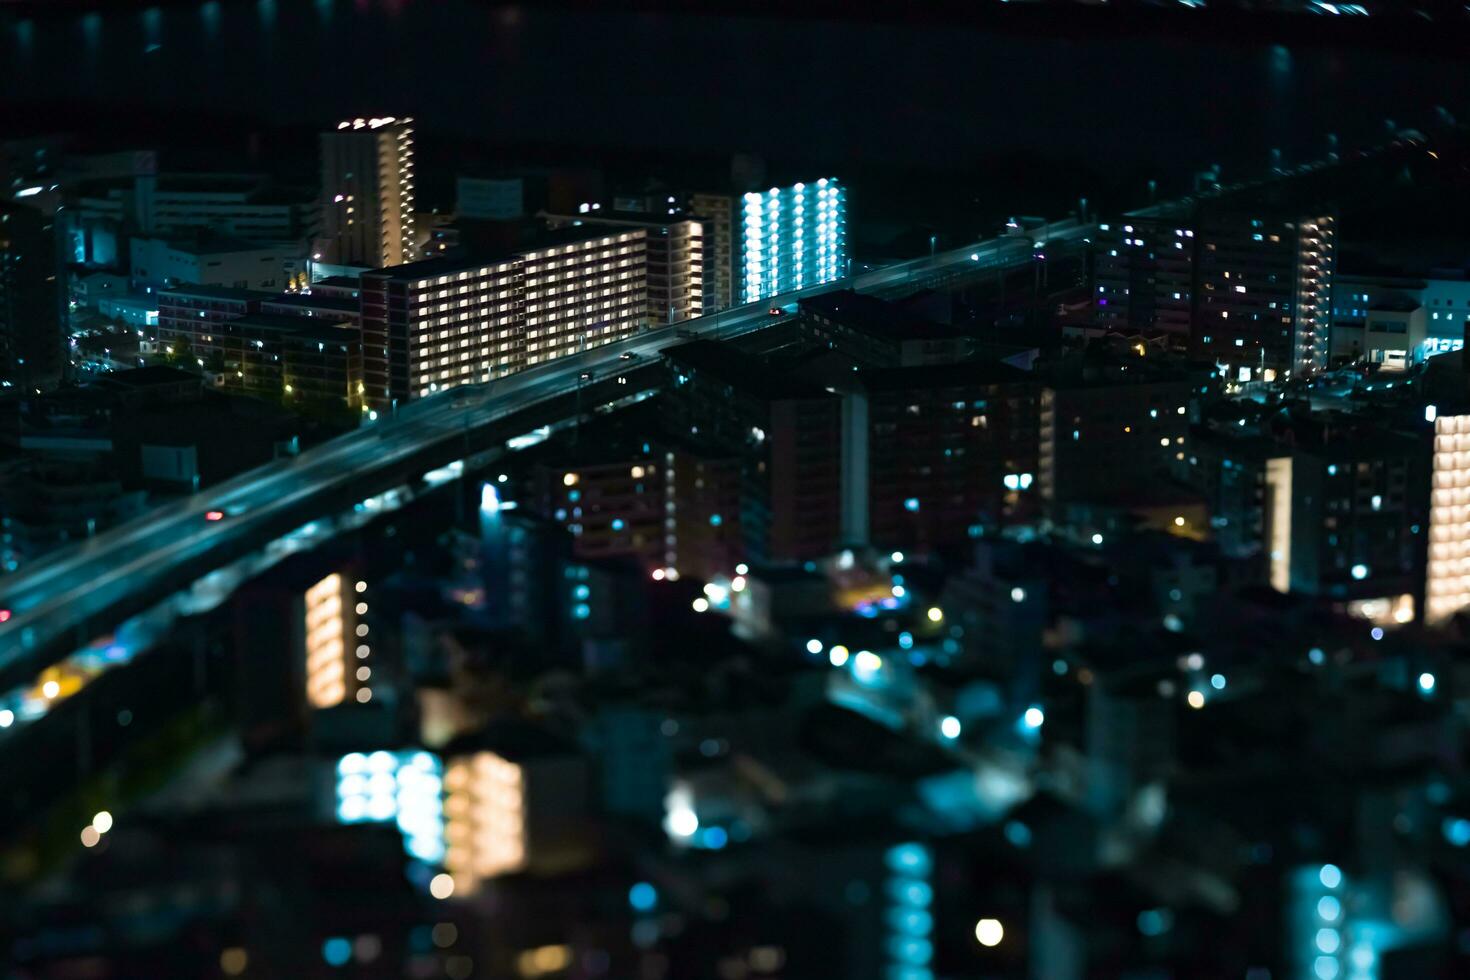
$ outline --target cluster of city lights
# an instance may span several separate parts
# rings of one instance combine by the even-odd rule
[[[435,754],[421,750],[394,752],[348,753],[337,763],[336,818],[344,824],[395,822],[404,837],[406,850],[410,856],[430,864],[442,863],[445,855],[445,826],[442,793],[442,764]]]

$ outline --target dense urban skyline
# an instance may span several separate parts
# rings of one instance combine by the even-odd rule
[[[1426,980],[1470,975],[1470,786],[1463,757],[1470,686],[1470,142],[1463,9],[1439,3],[930,4],[872,14],[854,5],[530,6],[453,1],[222,0],[158,4],[0,4],[0,780],[0,979],[165,977],[732,980]]]

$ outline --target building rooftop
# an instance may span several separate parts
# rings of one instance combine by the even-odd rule
[[[165,365],[155,365],[110,373],[99,379],[98,385],[135,389],[164,385],[187,384],[199,384],[203,382],[199,375],[177,368]]]
[[[252,330],[264,333],[271,332],[284,335],[309,336],[313,339],[340,341],[355,339],[358,335],[356,328],[289,314],[253,313],[218,325],[215,329],[237,333]]]
[[[373,270],[364,274],[364,278],[380,278],[395,281],[416,281],[474,270],[482,267],[509,263],[526,254],[540,249],[607,237],[618,232],[610,230],[599,231],[583,226],[545,231],[515,246],[458,257],[434,258]]]
[[[273,306],[293,308],[308,311],[357,315],[360,310],[358,302],[353,299],[329,295],[298,293],[285,293],[265,301]]]
[[[826,389],[798,378],[760,358],[739,350],[731,345],[709,340],[695,340],[661,350],[661,354],[672,363],[712,376],[746,392],[767,399],[807,399],[833,397]]]
[[[321,286],[340,289],[345,288],[356,289],[360,288],[360,280],[358,276],[340,275],[334,275],[315,281],[312,286]]]
[[[872,336],[899,342],[911,340],[960,339],[962,335],[956,330],[908,311],[898,305],[876,297],[843,290],[801,300],[798,306],[801,310]]]
[[[194,285],[186,284],[157,292],[160,298],[171,295],[195,298],[247,301],[272,300],[283,294],[233,287],[206,285]]]
[[[859,372],[859,376],[865,388],[871,391],[923,388],[947,388],[978,384],[1035,383],[1039,380],[1034,374],[998,361],[988,360],[973,360],[951,364],[872,369]]]
[[[200,230],[196,232],[163,236],[139,236],[136,240],[141,241],[163,239],[171,249],[199,256],[272,249],[277,246],[222,234],[208,230]]]
[[[1367,309],[1373,312],[1387,312],[1410,313],[1422,306],[1418,301],[1410,297],[1385,296],[1374,300]]]

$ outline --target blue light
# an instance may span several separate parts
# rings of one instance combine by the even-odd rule
[[[932,860],[928,851],[921,843],[906,843],[897,845],[889,849],[886,855],[886,864],[891,870],[918,877],[928,876],[932,868]]]
[[[1447,841],[1456,847],[1465,847],[1470,844],[1470,820],[1463,818],[1445,818],[1442,825],[1442,831]]]
[[[1362,580],[1368,577],[1369,573],[1369,568],[1364,564],[1359,563],[1352,566],[1351,571],[1352,578],[1356,580]]]
[[[933,895],[932,887],[926,882],[919,881],[893,880],[889,882],[889,892],[892,899],[899,904],[915,907],[926,907],[931,904]]]
[[[1320,868],[1319,875],[1319,879],[1324,888],[1335,889],[1341,885],[1343,878],[1340,868],[1333,864],[1325,864]]]
[[[491,514],[497,513],[501,508],[501,500],[497,489],[493,484],[487,483],[482,486],[480,508],[482,513]]]
[[[635,911],[646,912],[653,910],[656,906],[658,901],[658,894],[656,888],[648,882],[637,882],[629,889],[628,900],[630,905]]]
[[[718,850],[724,848],[728,842],[728,832],[721,827],[714,826],[702,830],[702,843],[704,847],[713,850]]]
[[[1221,674],[1217,673],[1212,676],[1210,682],[1212,687],[1217,690],[1223,690],[1226,686],[1226,678]]]
[[[579,603],[574,607],[573,614],[576,619],[581,620],[587,620],[590,616],[590,606],[585,603]]]
[[[580,583],[574,587],[573,594],[574,598],[578,600],[584,600],[590,597],[590,587],[584,583]]]
[[[1420,691],[1426,694],[1432,693],[1435,689],[1437,684],[1437,680],[1434,674],[1429,672],[1424,672],[1419,675],[1417,683]]]
[[[1018,848],[1028,848],[1032,840],[1032,832],[1026,824],[1017,820],[1011,820],[1004,825],[1004,834],[1008,842]]]
[[[611,523],[612,530],[617,531],[623,530],[625,526],[625,521],[620,518],[615,518]]]
[[[1341,902],[1336,898],[1329,895],[1319,899],[1316,907],[1319,918],[1327,922],[1336,922],[1341,912]]]
[[[1323,954],[1335,954],[1341,946],[1341,935],[1335,928],[1323,927],[1318,930],[1315,938],[1316,946]]]
[[[919,511],[920,507],[920,502],[918,498],[911,497],[906,499],[904,502],[904,507],[906,511],[913,512]]]
[[[709,520],[710,525],[717,527],[722,525],[722,517],[718,514],[712,514]]]
[[[932,958],[933,950],[932,943],[926,939],[900,936],[894,936],[888,940],[888,949],[891,957],[901,962],[916,966],[922,966],[928,964]]]
[[[927,910],[911,908],[890,908],[886,916],[889,926],[895,931],[908,936],[921,937],[931,934],[933,925],[933,917]]]
[[[1173,913],[1168,909],[1153,909],[1140,912],[1137,918],[1137,928],[1142,935],[1149,937],[1156,937],[1162,935],[1170,930],[1173,924]]]
[[[912,649],[914,641],[911,633],[907,632],[903,632],[899,634],[898,641],[899,646],[905,650]]]
[[[1334,957],[1323,955],[1316,958],[1314,962],[1314,971],[1319,980],[1335,980],[1339,973],[1340,967],[1338,962]]]
[[[350,960],[352,952],[352,943],[345,937],[331,937],[324,941],[322,951],[324,961],[330,966],[339,967],[346,965]]]

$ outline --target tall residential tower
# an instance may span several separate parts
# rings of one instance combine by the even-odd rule
[[[414,259],[414,163],[411,119],[388,117],[364,119],[360,118],[339,123],[336,130],[321,135],[322,185],[322,231],[324,258],[335,263],[378,268],[397,265]]]
[[[797,183],[789,187],[745,194],[742,203],[741,246],[742,302],[749,303],[847,276],[845,189],[833,178],[822,178],[811,184]]]

